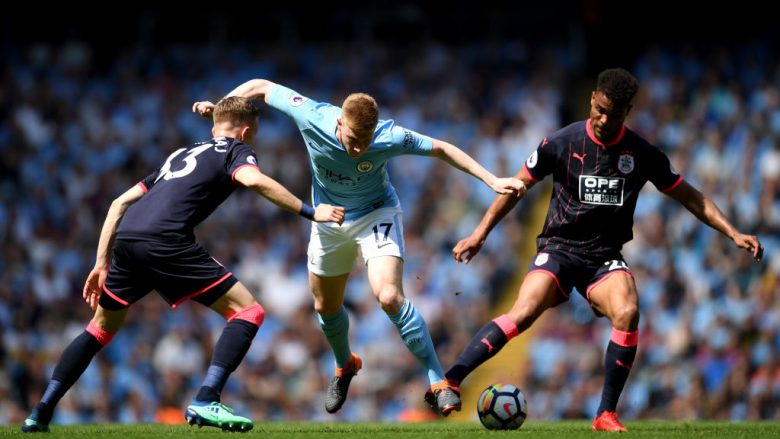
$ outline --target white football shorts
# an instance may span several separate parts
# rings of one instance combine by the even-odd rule
[[[359,247],[365,264],[371,258],[379,256],[395,256],[403,259],[404,253],[404,245],[402,215],[402,210],[398,207],[379,208],[364,216],[351,221],[346,221],[341,225],[332,222],[324,223],[313,222],[308,249],[308,267],[309,271],[319,276],[330,277],[349,273],[352,269]]]

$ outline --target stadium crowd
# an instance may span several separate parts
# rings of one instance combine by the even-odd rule
[[[111,200],[153,170],[177,147],[210,137],[210,124],[189,111],[194,100],[221,98],[234,85],[256,76],[280,81],[317,100],[340,102],[349,92],[366,91],[378,98],[382,117],[393,116],[400,125],[457,144],[500,177],[514,174],[544,136],[584,115],[593,78],[585,76],[577,50],[558,45],[536,49],[517,41],[446,46],[429,42],[410,48],[390,45],[326,43],[296,47],[136,46],[120,50],[107,62],[82,43],[70,43],[10,49],[0,70],[0,333],[0,423],[22,422],[42,389],[62,348],[86,326],[92,311],[81,300],[81,288],[92,263],[100,227]],[[642,313],[639,355],[622,402],[626,418],[759,419],[780,417],[780,232],[780,64],[760,45],[737,51],[649,50],[630,66],[643,86],[628,124],[668,152],[677,170],[712,197],[741,230],[758,233],[768,252],[764,262],[757,265],[648,184],[637,209],[635,239],[623,251],[638,283]],[[314,314],[306,277],[306,245],[310,224],[241,189],[196,231],[198,240],[256,294],[267,316],[244,362],[228,383],[225,402],[256,420],[431,420],[421,401],[427,380],[372,297],[361,267],[349,282],[346,303],[353,318],[350,330],[353,349],[363,357],[364,368],[352,384],[349,401],[337,415],[325,414],[322,395],[335,366]],[[451,256],[452,245],[472,230],[494,197],[491,189],[433,160],[399,157],[389,171],[404,208],[406,245],[406,293],[425,317],[445,370],[479,327],[490,318],[492,303],[519,271],[526,271],[514,249],[539,231],[525,225],[526,200],[497,229],[470,265],[456,265]],[[209,349],[225,322],[214,312],[192,303],[169,312],[161,299],[152,294],[132,308],[126,324],[61,403],[52,422],[183,422],[183,411],[208,367]],[[587,340],[609,338],[609,323],[595,320],[585,301],[574,299],[540,321],[526,361],[518,361],[517,382],[531,402],[531,418],[589,418],[598,403],[603,352]],[[255,147],[261,169],[306,199],[310,180],[304,148],[294,126],[283,116],[264,110]]]

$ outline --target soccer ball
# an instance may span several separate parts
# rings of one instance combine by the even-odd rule
[[[517,429],[522,425],[526,418],[527,414],[527,403],[524,395],[516,386],[509,384],[493,384],[485,389],[479,397],[477,409],[480,421],[487,429],[496,430],[512,430]]]

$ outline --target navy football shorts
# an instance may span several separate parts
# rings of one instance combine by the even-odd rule
[[[554,278],[561,294],[560,299],[556,305],[567,301],[574,287],[584,297],[589,300],[589,291],[608,276],[615,272],[624,272],[631,276],[632,274],[630,269],[619,252],[604,256],[593,257],[559,250],[543,250],[538,253],[530,264],[528,273],[542,271]]]
[[[169,242],[129,239],[115,239],[110,267],[99,303],[104,309],[117,310],[126,308],[146,295],[152,290],[156,290],[171,307],[175,308],[185,300],[192,299],[208,307],[239,281],[223,266],[213,259],[201,245],[195,242]]]

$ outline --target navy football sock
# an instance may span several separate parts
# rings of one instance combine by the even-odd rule
[[[51,420],[54,408],[62,397],[84,372],[96,354],[104,346],[90,333],[85,331],[74,339],[71,343],[63,352],[53,372],[52,377],[40,402],[34,410],[32,416],[41,423],[48,424]]]
[[[458,358],[455,363],[446,373],[446,377],[449,381],[453,381],[459,383],[476,368],[499,352],[507,342],[517,334],[517,327],[504,315],[490,322],[481,328]]]
[[[221,392],[229,376],[238,366],[246,354],[259,328],[256,324],[245,320],[235,319],[227,323],[215,347],[211,363],[203,383],[195,399],[199,401],[220,401]]]
[[[637,345],[629,346],[622,346],[610,340],[605,356],[605,380],[600,404],[597,412],[597,416],[605,411],[616,411],[617,404],[634,361],[637,350]]]

